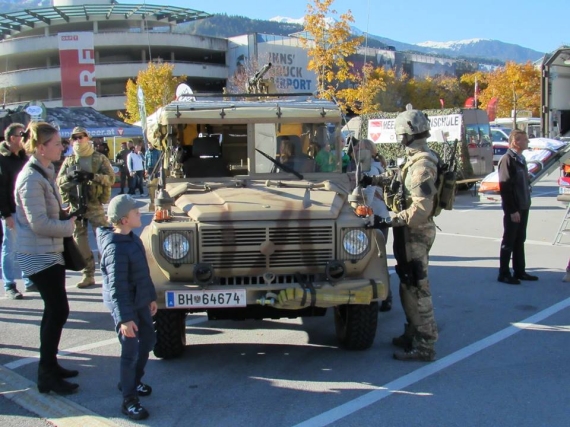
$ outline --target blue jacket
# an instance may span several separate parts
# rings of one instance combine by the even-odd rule
[[[111,312],[116,324],[128,322],[135,319],[135,311],[149,305],[152,301],[156,301],[157,295],[151,277],[143,245],[141,239],[132,232],[127,235],[115,233],[111,227],[98,227],[97,232],[97,243],[101,258],[100,266],[103,277],[103,301],[105,305]]]

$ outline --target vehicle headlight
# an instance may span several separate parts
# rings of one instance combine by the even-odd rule
[[[166,256],[171,259],[175,261],[180,260],[188,255],[190,248],[190,242],[184,234],[180,233],[173,232],[165,237],[162,244],[162,248]]]
[[[349,231],[344,235],[343,240],[343,247],[345,251],[351,255],[355,256],[359,256],[366,252],[368,248],[369,244],[369,239],[367,235],[363,230],[358,229],[354,229]]]

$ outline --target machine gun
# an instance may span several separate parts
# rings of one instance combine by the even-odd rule
[[[70,169],[68,172],[69,181],[62,185],[61,188],[64,192],[68,194],[69,199],[72,204],[78,208],[69,213],[69,216],[76,216],[78,220],[82,220],[87,210],[87,203],[89,199],[89,185],[88,181],[93,178],[92,173],[74,169]]]
[[[268,72],[272,65],[271,63],[268,63],[265,65],[255,73],[253,77],[249,78],[246,84],[246,90],[248,94],[263,94],[276,93],[275,85],[273,81],[269,79],[263,79],[264,75]]]

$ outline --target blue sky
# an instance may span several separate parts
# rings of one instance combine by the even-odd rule
[[[427,41],[452,41],[476,38],[493,39],[516,44],[542,52],[551,52],[563,44],[570,44],[570,34],[567,29],[570,12],[570,0],[479,0],[460,2],[437,0],[426,1],[422,0],[335,0],[333,6],[340,14],[350,9],[355,19],[354,25],[365,32],[403,42],[416,43]],[[168,4],[174,6],[190,8],[211,13],[221,13],[244,16],[255,19],[269,19],[276,16],[284,16],[292,18],[301,18],[306,12],[308,0],[215,0],[208,2],[195,2],[187,0],[119,0],[120,3]]]

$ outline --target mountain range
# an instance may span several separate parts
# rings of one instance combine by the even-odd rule
[[[427,41],[422,43],[412,44],[401,42],[377,35],[367,34],[367,46],[375,48],[385,48],[389,46],[401,51],[410,51],[442,56],[474,60],[483,63],[498,65],[508,61],[521,63],[538,60],[543,57],[544,53],[514,44],[506,43],[496,40],[476,39],[442,42]],[[255,20],[240,16],[228,16],[224,14],[217,14],[213,17],[193,22],[178,24],[176,32],[196,34],[200,35],[225,38],[252,33],[261,33],[283,35],[289,35],[303,30],[303,18],[295,19],[284,17],[276,17],[269,20]],[[28,8],[45,7],[52,4],[51,0],[0,0],[0,10],[7,13]],[[362,31],[352,26],[352,32],[356,35],[365,35]]]

